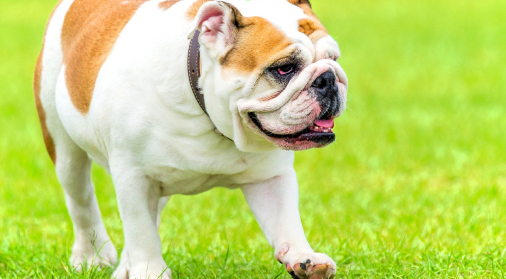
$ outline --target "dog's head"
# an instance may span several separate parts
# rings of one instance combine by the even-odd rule
[[[342,113],[346,106],[347,79],[343,70],[336,61],[340,55],[338,45],[328,34],[326,30],[313,13],[308,0],[226,0],[205,2],[199,9],[192,22],[192,34],[198,28],[201,32],[199,39],[201,45],[202,75],[199,83],[203,91],[209,115],[216,126],[223,134],[232,139],[240,150],[254,152],[263,151],[278,147],[288,150],[301,150],[328,145],[336,139],[333,131],[334,119]]]

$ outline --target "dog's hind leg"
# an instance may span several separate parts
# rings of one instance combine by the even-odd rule
[[[56,170],[58,178],[65,191],[65,199],[67,207],[73,223],[75,241],[72,250],[71,263],[79,272],[83,267],[92,265],[105,266],[115,266],[117,259],[117,252],[108,235],[102,220],[100,211],[94,191],[94,187],[91,181],[91,161],[86,153],[68,138],[64,140],[60,137],[56,142]]]
[[[57,176],[64,190],[66,204],[73,223],[75,239],[70,260],[72,265],[79,271],[85,266],[96,265],[102,266],[107,265],[111,266],[116,264],[117,258],[117,251],[111,242],[101,218],[100,211],[91,180],[91,161],[88,156],[68,135],[58,117],[54,104],[47,95],[51,93],[48,88],[42,88],[40,93],[47,94],[38,107],[40,115],[44,115],[41,120],[44,137],[48,151],[55,165]]]
[[[72,3],[70,0],[62,0],[52,15],[47,27],[43,46],[36,65],[34,80],[34,94],[44,139],[48,152],[55,165],[58,178],[65,192],[65,200],[73,223],[75,238],[75,242],[72,249],[71,264],[79,270],[85,265],[115,265],[117,257],[117,252],[110,240],[102,221],[98,205],[91,180],[91,161],[86,153],[72,140],[63,126],[58,114],[56,106],[56,90],[58,77],[63,65],[63,58],[61,38],[61,31],[66,13]]]

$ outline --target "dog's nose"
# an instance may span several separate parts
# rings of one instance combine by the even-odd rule
[[[322,96],[323,97],[324,97],[330,94],[336,94],[338,91],[338,87],[336,84],[336,78],[335,76],[332,72],[328,71],[321,75],[317,78],[316,79],[311,86],[315,89],[317,94]]]

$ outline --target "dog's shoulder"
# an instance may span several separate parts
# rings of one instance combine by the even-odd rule
[[[61,31],[61,42],[65,68],[65,80],[71,100],[78,111],[84,114],[88,112],[92,100],[95,83],[99,72],[118,38],[125,27],[142,5],[149,4],[159,11],[167,11],[182,0],[149,1],[145,0],[74,0],[66,14]],[[188,13],[193,9],[197,9],[202,3],[198,0],[189,8]]]

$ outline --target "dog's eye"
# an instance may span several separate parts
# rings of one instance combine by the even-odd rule
[[[290,64],[288,65],[284,65],[280,67],[277,68],[278,73],[281,75],[287,75],[295,71],[295,66]]]
[[[286,83],[290,81],[296,74],[299,70],[300,68],[299,64],[287,61],[283,62],[285,63],[277,63],[268,68],[267,67],[267,71],[270,75],[270,76],[279,81],[283,83]]]

